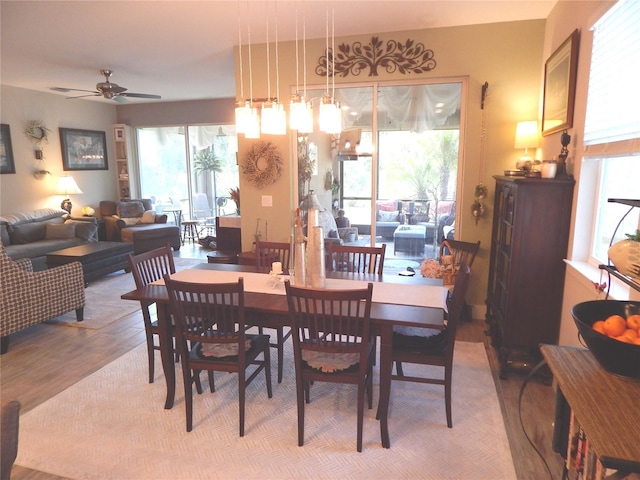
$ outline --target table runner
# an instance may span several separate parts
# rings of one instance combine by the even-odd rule
[[[373,282],[372,302],[379,303],[405,305],[424,307],[446,308],[447,289],[442,286],[401,284],[378,282]],[[279,294],[284,296],[285,292],[284,284],[267,274],[248,272],[239,272],[215,270],[191,269],[186,269],[171,275],[172,279],[189,282],[200,283],[220,283],[237,282],[239,277],[243,277],[245,291],[256,293]],[[365,281],[326,278],[326,289],[358,289],[365,288],[369,282]],[[159,280],[153,283],[161,286],[165,281]]]

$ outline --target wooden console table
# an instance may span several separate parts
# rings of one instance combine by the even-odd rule
[[[612,374],[606,371],[597,361],[588,349],[553,345],[543,345],[539,348],[558,384],[558,394],[562,395],[582,426],[589,443],[589,448],[593,449],[603,466],[623,472],[631,472],[640,473],[640,417],[638,413],[638,399],[640,399],[640,381]],[[568,425],[560,420],[556,414],[554,438],[560,435],[568,435]]]

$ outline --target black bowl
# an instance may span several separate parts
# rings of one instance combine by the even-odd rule
[[[640,302],[624,301],[601,300],[599,301],[590,301],[577,304],[572,308],[572,315],[580,334],[594,356],[603,367],[610,372],[627,377],[631,377],[640,380],[640,346],[619,341],[593,330],[592,324],[599,320],[605,320],[612,315],[620,315],[624,318],[632,314],[640,314]]]

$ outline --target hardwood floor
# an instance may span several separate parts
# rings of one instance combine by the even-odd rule
[[[17,398],[22,404],[21,414],[27,412],[144,342],[144,332],[141,315],[138,311],[99,330],[61,327],[41,324],[12,335],[9,352],[0,357],[0,383],[2,402]],[[511,374],[505,381],[498,378],[498,361],[489,339],[485,334],[485,324],[480,321],[462,324],[458,331],[458,340],[484,342],[494,378],[518,480],[559,479],[562,473],[562,458],[551,451],[552,425],[554,416],[555,398],[554,389],[536,377],[528,383],[523,393],[521,414],[524,428],[548,464],[552,474],[527,440],[520,422],[518,403],[521,387],[525,377],[520,374]],[[60,477],[14,465],[12,480],[52,480]],[[188,258],[204,258],[207,252],[196,245],[186,245],[175,255]]]

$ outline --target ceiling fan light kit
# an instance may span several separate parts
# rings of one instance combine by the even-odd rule
[[[71,97],[67,97],[67,99],[71,99],[95,96],[102,96],[106,99],[115,101],[119,103],[127,103],[127,98],[161,99],[161,96],[152,94],[135,93],[126,91],[129,89],[120,86],[110,81],[110,78],[114,71],[107,69],[103,69],[99,71],[105,78],[105,82],[100,82],[96,84],[95,91],[71,88],[59,87],[54,87],[50,90],[66,93],[74,91],[81,92],[86,92],[89,94]]]

